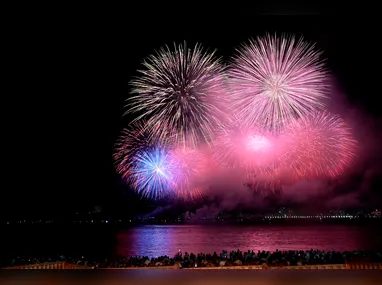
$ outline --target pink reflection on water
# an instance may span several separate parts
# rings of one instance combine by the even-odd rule
[[[176,230],[172,227],[155,225],[153,226],[144,226],[122,231],[117,234],[117,243],[116,254],[124,256],[149,256],[174,255],[180,249],[175,247],[173,240],[175,238]]]
[[[115,250],[116,254],[124,256],[148,256],[152,257],[156,256],[165,255],[173,256],[177,253],[179,249],[183,252],[204,253],[220,253],[223,249],[228,251],[240,249],[241,251],[252,250],[259,251],[257,250],[274,251],[277,249],[282,250],[304,250],[313,249],[342,251],[367,248],[367,242],[364,238],[364,234],[357,227],[341,226],[304,226],[282,227],[274,226],[270,227],[264,226],[250,226],[246,227],[228,226],[168,225],[159,225],[155,226],[143,226],[121,231],[116,237],[117,243]]]

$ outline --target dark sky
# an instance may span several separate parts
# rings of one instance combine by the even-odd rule
[[[378,38],[374,34],[377,27],[367,19],[353,16],[342,17],[329,7],[296,8],[290,7],[267,8],[251,7],[232,8],[228,6],[215,10],[201,6],[192,8],[182,7],[152,7],[146,2],[137,6],[125,7],[90,7],[57,11],[58,14],[45,15],[22,22],[13,38],[10,74],[12,79],[11,108],[3,107],[9,116],[5,123],[5,178],[0,200],[2,215],[11,216],[38,213],[57,213],[101,205],[107,208],[119,207],[130,208],[135,202],[123,200],[118,178],[114,171],[112,159],[113,144],[122,127],[126,126],[129,118],[122,118],[124,101],[128,94],[128,82],[145,57],[161,46],[185,40],[191,44],[198,42],[209,48],[218,49],[218,55],[227,59],[236,46],[249,38],[269,32],[291,32],[316,42],[319,48],[325,50],[329,68],[334,72],[343,86],[350,102],[375,118],[380,117],[380,60]]]

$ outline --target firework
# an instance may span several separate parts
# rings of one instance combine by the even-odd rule
[[[355,156],[357,145],[347,124],[338,116],[325,111],[325,102],[327,98],[326,71],[315,46],[291,36],[285,37],[267,35],[252,41],[240,48],[227,73],[219,59],[198,45],[191,49],[185,44],[172,48],[165,47],[145,60],[139,76],[131,82],[132,87],[131,94],[127,101],[127,112],[136,115],[133,124],[123,131],[115,146],[114,159],[117,171],[139,195],[150,199],[181,202],[203,198],[209,186],[213,189],[214,182],[221,182],[226,176],[235,182],[239,182],[260,194],[281,194],[284,186],[302,179],[335,178],[343,174]]]
[[[157,146],[140,148],[131,159],[129,166],[129,172],[128,180],[138,194],[144,197],[157,200],[162,199],[174,199],[189,200],[202,196],[202,192],[203,188],[198,181],[198,177],[203,166],[203,156],[196,150],[184,148],[171,149]]]
[[[343,119],[337,115],[333,115],[326,111],[315,113],[303,119],[293,122],[287,129],[282,139],[285,144],[285,149],[280,157],[285,168],[292,170],[293,176],[298,179],[303,178],[312,178],[325,176],[334,177],[340,176],[350,164],[355,155],[357,144],[353,138],[350,129]]]
[[[128,113],[138,113],[136,120],[147,119],[147,125],[151,130],[153,136],[162,139],[166,139],[169,133],[173,139],[174,143],[187,142],[191,146],[196,146],[204,142],[210,143],[214,127],[220,120],[222,116],[222,104],[226,88],[223,70],[220,60],[215,58],[214,54],[203,50],[200,45],[196,45],[194,49],[189,49],[185,43],[172,50],[167,47],[162,49],[155,55],[150,56],[143,64],[144,69],[139,71],[141,76],[132,81],[132,95],[128,100]]]
[[[133,159],[131,170],[131,174],[129,178],[130,181],[137,193],[138,193],[144,197],[152,199],[161,199],[173,196],[175,178],[177,174],[174,174],[174,166],[171,162],[171,158],[169,153],[166,149],[157,147],[152,147],[154,148],[141,150],[137,152]]]
[[[131,173],[131,167],[132,159],[136,154],[137,152],[151,147],[154,145],[158,145],[159,142],[153,140],[151,132],[144,126],[148,125],[144,121],[140,121],[130,125],[128,128],[123,129],[120,136],[117,141],[115,145],[113,156],[117,172],[122,175],[123,178],[127,178]]]
[[[320,53],[314,50],[314,46],[307,43],[302,40],[296,40],[293,36],[287,37],[280,37],[268,35],[250,42],[238,50],[238,54],[234,59],[229,70],[231,104],[233,112],[248,126],[259,123],[268,130],[278,133],[288,123],[294,119],[303,117],[313,111],[323,109],[324,105],[323,100],[326,96],[326,86],[324,82],[326,78],[326,73],[320,60]]]
[[[249,128],[242,125],[239,121],[234,119],[234,120],[227,124],[220,126],[214,146],[214,158],[221,166],[228,168],[244,168],[247,174],[251,176],[256,175],[252,172],[264,171],[270,166],[273,159],[272,155],[274,146],[271,138],[267,132],[263,132],[258,128],[253,127]]]

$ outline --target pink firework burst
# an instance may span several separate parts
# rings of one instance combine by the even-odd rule
[[[229,70],[231,105],[234,113],[238,115],[242,122],[247,125],[260,124],[269,131],[279,133],[291,120],[302,117],[315,110],[320,110],[324,108],[323,100],[326,96],[326,87],[325,83],[326,75],[319,52],[315,51],[314,46],[307,43],[302,40],[296,40],[293,36],[281,37],[268,35],[260,37],[239,49],[238,54],[234,59]]]
[[[285,169],[290,169],[295,179],[304,179],[327,176],[335,178],[343,174],[344,170],[350,165],[356,153],[357,147],[357,142],[353,137],[350,128],[340,116],[331,114],[327,111],[315,113],[303,119],[298,120],[289,125],[281,139],[285,145],[283,153],[280,156]]]
[[[217,133],[215,142],[214,143],[214,151],[213,158],[222,166],[228,168],[243,168],[246,174],[252,176],[257,172],[263,172],[271,165],[274,160],[273,151],[272,151],[275,146],[273,139],[267,132],[263,132],[259,129],[254,127],[250,128],[244,126],[237,120],[233,120],[233,121],[220,127]]]

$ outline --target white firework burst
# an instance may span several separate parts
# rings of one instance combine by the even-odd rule
[[[282,37],[267,35],[251,41],[238,50],[238,54],[233,60],[229,70],[231,103],[232,111],[241,118],[242,122],[247,125],[260,124],[269,131],[278,133],[288,123],[293,119],[300,118],[315,110],[319,110],[325,107],[323,100],[327,97],[326,93],[327,87],[325,83],[327,73],[320,58],[321,53],[316,51],[313,46],[302,39],[296,40],[294,36]]]
[[[145,119],[154,136],[160,138],[170,135],[175,144],[186,143],[193,147],[205,142],[210,143],[214,127],[219,123],[223,113],[222,109],[226,86],[223,72],[224,68],[219,59],[215,58],[214,54],[203,50],[200,45],[196,45],[192,50],[185,45],[175,46],[174,51],[167,47],[162,49],[154,55],[149,56],[143,63],[144,69],[139,71],[141,76],[132,81],[132,95],[128,100],[128,113],[138,113],[136,120]]]

